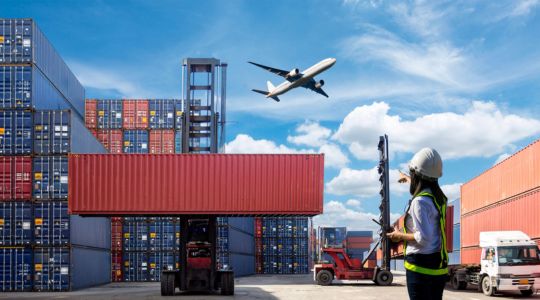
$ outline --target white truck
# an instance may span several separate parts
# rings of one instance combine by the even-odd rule
[[[466,265],[453,265],[449,266],[449,271],[451,283],[454,289],[465,289],[469,284],[476,285],[478,289],[488,296],[492,296],[497,292],[516,291],[520,291],[523,296],[530,296],[540,290],[540,252],[538,246],[524,233],[520,231],[496,231],[492,232],[480,232],[479,243],[482,250],[479,260],[480,264]]]

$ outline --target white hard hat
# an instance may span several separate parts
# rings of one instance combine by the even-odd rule
[[[427,148],[423,148],[415,154],[409,164],[409,168],[429,180],[430,179],[434,180],[442,177],[442,170],[443,166],[442,164],[442,160],[439,154],[435,149]]]

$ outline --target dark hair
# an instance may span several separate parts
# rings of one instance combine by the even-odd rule
[[[443,191],[442,191],[440,187],[437,179],[432,180],[428,180],[415,172],[414,170],[410,170],[411,183],[410,184],[410,193],[413,197],[413,198],[417,195],[422,191],[429,188],[431,192],[435,197],[439,205],[446,204],[447,202],[447,198]]]

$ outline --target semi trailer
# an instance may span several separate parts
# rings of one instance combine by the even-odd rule
[[[540,252],[536,243],[529,238],[526,234],[520,231],[494,231],[492,232],[480,232],[479,237],[479,245],[481,248],[481,254],[478,258],[478,263],[462,265],[453,265],[449,266],[450,281],[453,288],[459,290],[465,289],[470,285],[477,287],[478,291],[482,292],[488,296],[492,296],[499,292],[519,291],[524,296],[530,296],[540,290]]]

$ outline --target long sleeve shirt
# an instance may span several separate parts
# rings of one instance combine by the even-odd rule
[[[431,197],[421,196],[420,197],[416,197],[411,201],[405,223],[407,233],[414,233],[414,241],[407,242],[406,253],[411,254],[417,253],[420,254],[432,254],[440,251],[440,247],[441,239],[440,232],[439,213]],[[424,190],[428,192],[430,190]]]

